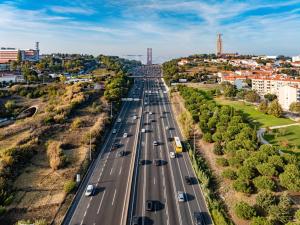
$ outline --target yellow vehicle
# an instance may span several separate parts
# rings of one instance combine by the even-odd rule
[[[180,140],[179,137],[174,137],[175,152],[177,153],[181,153],[182,151],[182,145]]]

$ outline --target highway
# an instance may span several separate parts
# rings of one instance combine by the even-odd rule
[[[195,212],[201,212],[204,224],[212,224],[205,201],[192,168],[190,160],[187,152],[183,152],[174,159],[170,159],[169,152],[174,151],[173,142],[168,140],[171,137],[179,136],[182,141],[182,137],[173,115],[167,93],[165,88],[162,84],[162,80],[158,79],[148,78],[145,83],[145,94],[142,122],[142,126],[147,132],[142,134],[138,144],[138,150],[136,162],[136,169],[134,177],[133,190],[129,212],[129,224],[133,223],[133,216],[139,217],[140,224],[182,224],[180,225],[194,224],[193,218]],[[186,201],[178,203],[177,198],[177,192],[182,190],[186,195]],[[154,210],[148,212],[145,208],[147,199],[155,202]],[[192,185],[186,184],[185,176],[191,177],[194,183]],[[163,164],[157,167],[154,163],[158,158]],[[153,141],[157,141],[159,145],[153,147]]]
[[[138,138],[138,127],[141,117],[141,101],[123,102],[123,104],[118,118],[121,118],[121,122],[116,122],[112,128],[117,130],[115,134],[111,131],[97,159],[95,166],[91,175],[88,179],[87,184],[93,184],[96,188],[94,194],[89,197],[84,196],[84,192],[80,193],[81,195],[79,201],[73,203],[74,210],[67,214],[64,224],[79,225],[94,225],[99,224],[104,225],[121,224],[127,213],[125,202],[126,196],[129,196],[129,188],[130,180],[129,169],[132,164],[133,167],[133,150]],[[141,81],[136,81],[134,87],[130,92],[128,97],[137,97],[142,98],[143,89],[143,85]],[[120,144],[120,148],[114,149],[112,148],[114,143]],[[125,151],[126,155],[122,157],[117,154],[121,151]],[[123,133],[128,133],[128,138],[123,138]],[[135,94],[133,90],[137,90]],[[139,89],[134,88],[139,86]],[[136,120],[134,117],[136,115]]]
[[[77,195],[64,221],[63,225],[118,225],[133,224],[134,218],[138,218],[138,224],[143,225],[153,224],[162,225],[190,225],[195,224],[194,217],[194,212],[201,212],[203,223],[208,225],[212,223],[204,198],[194,172],[187,152],[179,153],[175,159],[170,159],[169,152],[175,151],[173,139],[176,136],[183,140],[173,114],[166,89],[160,77],[160,74],[156,67],[151,74],[151,68],[146,68],[149,76],[136,78],[128,97],[133,98],[140,98],[140,101],[128,101],[124,102],[119,115],[121,122],[116,121],[113,128],[116,132],[110,132],[95,163]],[[84,191],[88,184],[92,184],[97,188],[93,196],[86,197]],[[185,202],[179,202],[176,195],[179,190],[185,194]],[[154,204],[153,210],[147,210],[146,203],[150,199]],[[186,184],[185,176],[192,178],[192,184]],[[119,156],[119,151],[126,151],[126,156]],[[116,149],[112,147],[118,142],[121,146]],[[123,133],[128,133],[128,137],[123,137]],[[160,165],[155,164],[159,159]],[[159,142],[156,147],[154,141]]]

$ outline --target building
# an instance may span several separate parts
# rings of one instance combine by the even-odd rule
[[[286,86],[300,86],[300,80],[294,79],[294,78],[277,75],[278,76],[271,76],[267,77],[257,76],[256,78],[252,78],[252,89],[256,91],[258,94],[262,96],[266,94],[274,94],[279,97],[280,92],[280,88]]]
[[[152,48],[147,48],[147,65],[152,65]]]
[[[218,34],[217,37],[216,51],[216,55],[219,56],[221,56],[223,53],[223,45],[222,38],[222,34]]]
[[[22,50],[14,48],[1,48],[0,51],[0,64],[11,63],[9,62],[21,60],[22,61],[30,61],[34,62],[39,60],[39,42],[36,42],[36,49],[32,49]]]
[[[292,62],[300,62],[300,55],[298,56],[296,56],[292,57]]]
[[[4,82],[9,83],[18,83],[23,82],[25,81],[23,76],[18,74],[6,73],[2,73],[4,74],[0,74],[0,83]]]
[[[300,86],[284,86],[279,89],[279,94],[278,99],[280,104],[284,110],[289,110],[290,105],[295,102],[300,102]]]
[[[177,64],[177,65],[182,66],[183,66],[189,63],[189,60],[185,59],[181,59]]]

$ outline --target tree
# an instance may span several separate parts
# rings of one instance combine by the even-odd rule
[[[213,142],[211,133],[205,133],[203,136],[204,141],[210,143],[212,143]]]
[[[237,175],[235,171],[231,169],[225,169],[222,173],[222,177],[227,178],[225,179],[235,180],[237,179]]]
[[[67,181],[64,185],[64,190],[66,194],[67,192],[67,194],[71,192],[75,189],[76,185],[76,182],[72,180]]]
[[[15,109],[16,105],[14,101],[13,100],[9,100],[5,103],[4,107],[5,105],[6,111],[7,109],[10,113],[11,112]]]
[[[278,172],[276,171],[276,167],[270,163],[262,163],[264,164],[260,164],[256,167],[259,173],[264,176],[268,176],[270,177],[278,175]]]
[[[272,115],[276,117],[281,117],[283,112],[283,110],[281,106],[277,100],[274,100],[269,104],[268,109],[268,114]]]
[[[216,142],[214,145],[214,146],[213,150],[214,154],[219,155],[223,155],[224,154],[222,144],[221,146],[221,142]]]
[[[233,186],[236,191],[240,192],[247,193],[247,194],[252,193],[253,190],[251,186],[250,181],[243,180],[239,178],[238,179],[234,181]]]
[[[269,222],[267,218],[261,217],[256,217],[252,218],[250,225],[272,225],[274,224],[270,222],[270,220]]]
[[[245,100],[251,102],[258,102],[260,100],[260,96],[254,91],[248,91],[245,95]]]
[[[290,104],[289,109],[291,111],[295,113],[300,113],[300,102],[294,102]]]
[[[256,202],[257,206],[261,208],[263,210],[269,209],[268,208],[268,207],[275,204],[276,202],[276,197],[271,193],[273,192],[269,191],[266,190],[261,192],[256,196]]]
[[[292,191],[300,191],[300,172],[299,167],[293,164],[289,164],[284,168],[284,172],[279,175],[280,185]]]
[[[245,202],[242,201],[236,204],[234,209],[235,213],[239,218],[248,220],[256,216],[256,212],[254,208],[254,207],[251,206]]]
[[[267,113],[268,111],[268,105],[267,101],[263,101],[259,104],[258,109],[258,110],[264,113]]]
[[[275,182],[271,179],[265,176],[259,176],[255,178],[254,177],[253,182],[256,188],[266,190],[275,190],[276,186]]]
[[[239,178],[243,179],[244,180],[248,180],[252,179],[255,175],[255,171],[254,168],[247,166],[244,166],[240,167],[237,173]]]
[[[269,93],[265,95],[264,94],[264,98],[269,102],[271,102],[275,100],[276,98],[277,100],[277,96],[275,94],[271,94]]]
[[[300,223],[300,209],[298,209],[295,214],[295,219],[298,220],[296,221]]]
[[[229,165],[227,159],[220,157],[222,158],[217,158],[216,160],[216,164],[220,166],[225,167]]]

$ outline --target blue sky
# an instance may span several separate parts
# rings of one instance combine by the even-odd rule
[[[75,0],[24,0],[6,1],[0,0],[0,47],[32,48],[35,41],[39,41],[42,53],[60,52],[117,55],[122,56],[136,54],[146,55],[146,47],[152,47],[154,61],[160,62],[166,59],[198,53],[210,53],[215,52],[216,33],[223,33],[225,52],[237,52],[245,54],[262,54],[275,55],[279,54],[292,55],[300,55],[300,0],[190,0],[186,1],[172,0]]]

